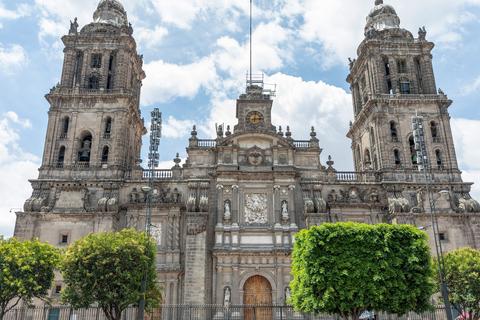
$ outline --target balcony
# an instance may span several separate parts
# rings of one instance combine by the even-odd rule
[[[60,95],[86,96],[109,95],[135,95],[134,91],[126,89],[121,88],[117,89],[106,89],[102,88],[98,89],[78,88],[80,87],[73,88],[69,88],[60,86],[56,86],[58,87],[53,88],[47,96]]]
[[[167,170],[161,169],[158,169],[154,170],[144,170],[142,176],[143,179],[149,179],[151,178],[155,180],[169,180],[173,179],[173,171],[171,170],[165,169]]]

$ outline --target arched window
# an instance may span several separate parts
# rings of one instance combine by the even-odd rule
[[[396,122],[392,121],[390,123],[390,132],[391,138],[393,142],[398,142],[398,134]]]
[[[83,139],[82,139],[80,148],[78,152],[78,161],[82,164],[88,164],[90,161],[91,151],[92,139],[92,135],[90,134],[86,134]]]
[[[400,153],[398,149],[395,149],[394,152],[394,158],[395,164],[397,167],[401,165],[401,160]]]
[[[105,121],[104,134],[104,138],[106,139],[110,139],[111,135],[112,127],[112,118],[108,117],[107,118]]]
[[[431,135],[433,140],[433,142],[439,142],[438,130],[438,126],[436,122],[434,121],[433,120],[430,124]]]
[[[411,161],[413,165],[417,165],[418,164],[417,157],[417,152],[416,152],[414,140],[413,136],[412,135],[409,139],[409,143],[411,156]]]
[[[443,163],[442,154],[440,150],[436,150],[435,152],[436,158],[436,162],[438,169],[442,169],[443,167]]]
[[[105,146],[102,151],[101,163],[102,162],[104,164],[108,162],[109,152],[109,147],[107,146]]]
[[[410,94],[411,92],[411,86],[410,81],[406,78],[402,78],[399,83],[400,87],[400,93],[403,94]]]
[[[100,84],[99,77],[96,75],[91,75],[88,79],[88,89],[97,90],[100,88]]]
[[[62,122],[62,126],[61,130],[60,138],[63,139],[67,138],[68,134],[69,126],[69,121],[70,123],[69,117],[65,117]]]
[[[64,164],[65,156],[65,150],[66,150],[65,146],[62,146],[59,151],[57,159],[57,168],[63,168]]]

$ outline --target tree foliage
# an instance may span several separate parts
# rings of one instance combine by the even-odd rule
[[[469,320],[476,320],[480,319],[480,251],[470,248],[463,248],[446,254],[444,258],[445,274],[445,278],[449,291],[449,298],[452,303],[464,312],[464,317]]]
[[[115,233],[100,233],[92,234],[76,242],[67,250],[62,265],[62,271],[66,287],[62,293],[63,300],[76,308],[86,307],[96,304],[100,306],[109,320],[119,320],[123,311],[129,306],[138,303],[142,296],[142,280],[146,273],[147,285],[147,305],[153,306],[160,301],[160,293],[156,284],[155,251],[155,243],[144,233],[140,233],[129,228]]]
[[[42,243],[37,240],[29,241],[20,241],[14,238],[7,240],[0,239],[0,319],[2,319],[7,312],[17,306],[21,300],[27,303],[31,303],[34,298],[38,298],[43,299],[47,297],[50,288],[54,279],[54,271],[60,260],[60,252],[49,244]]]
[[[364,310],[373,310],[401,314],[411,311],[423,312],[431,307],[429,300],[435,288],[431,258],[426,234],[411,226],[403,225],[389,225],[385,224],[373,225],[350,223],[338,223],[336,224],[325,224],[302,231],[297,235],[293,253],[292,274],[293,274],[291,302],[296,309],[304,312],[337,314],[345,318],[358,319]]]

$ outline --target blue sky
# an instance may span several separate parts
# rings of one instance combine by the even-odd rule
[[[153,107],[159,107],[164,114],[164,135],[161,148],[162,165],[170,168],[176,151],[185,157],[185,149],[192,124],[198,124],[200,136],[207,138],[213,136],[215,123],[235,124],[235,98],[244,90],[245,74],[248,68],[248,0],[122,0],[134,28],[140,53],[144,54],[147,78],[144,82],[142,97],[142,110],[146,118]],[[268,83],[277,84],[278,93],[274,103],[273,120],[278,125],[290,125],[295,139],[308,139],[310,126],[315,125],[323,150],[322,161],[332,154],[338,170],[352,170],[350,144],[345,135],[352,116],[351,100],[345,79],[348,73],[347,58],[355,56],[357,46],[362,39],[366,16],[373,6],[373,0],[254,0],[254,69],[266,74]],[[62,46],[60,37],[68,31],[70,20],[77,16],[81,26],[90,22],[98,0],[0,0],[0,164],[0,189],[5,199],[0,205],[0,234],[11,235],[16,215],[10,211],[20,208],[31,193],[27,179],[36,177],[43,149],[47,119],[48,105],[43,95],[59,81],[62,64]],[[437,85],[455,101],[450,110],[458,157],[466,180],[480,182],[480,151],[477,141],[480,131],[480,0],[385,0],[396,8],[404,26],[415,34],[419,26],[427,26],[427,38],[435,42],[434,57]],[[476,187],[473,195],[480,198],[480,188]]]

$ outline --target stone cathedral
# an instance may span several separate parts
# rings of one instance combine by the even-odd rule
[[[412,131],[412,117],[417,114],[423,118],[433,196],[435,212],[439,220],[439,240],[446,251],[465,246],[478,247],[480,243],[480,204],[469,195],[472,184],[462,180],[456,157],[450,124],[449,108],[453,102],[437,86],[432,65],[433,43],[427,40],[427,30],[421,27],[416,38],[411,32],[400,27],[400,20],[393,7],[377,0],[366,21],[365,37],[357,49],[358,57],[350,60],[350,73],[347,79],[352,91],[354,115],[347,137],[351,140],[355,167],[353,172],[337,172],[332,159],[324,164],[320,162],[321,140],[314,128],[305,140],[296,140],[288,128],[277,127],[271,121],[274,93],[264,88],[261,81],[251,81],[236,102],[236,124],[231,127],[218,127],[215,139],[202,139],[193,127],[188,143],[186,163],[182,166],[177,155],[170,170],[153,171],[152,233],[158,244],[157,268],[166,304],[283,304],[289,293],[291,254],[295,234],[301,229],[326,222],[351,221],[370,223],[409,223],[426,230],[432,240],[431,207],[426,187],[426,175],[418,170],[419,163]],[[63,247],[90,233],[128,228],[144,229],[146,217],[146,195],[144,191],[151,173],[142,167],[140,161],[142,138],[147,132],[139,107],[142,81],[146,78],[125,9],[117,0],[101,0],[91,22],[80,29],[76,19],[62,40],[65,47],[61,81],[45,96],[50,105],[42,165],[37,179],[31,181],[33,193],[17,216],[15,236],[26,239],[35,238]],[[52,298],[60,291],[63,282],[58,278],[52,290]]]

